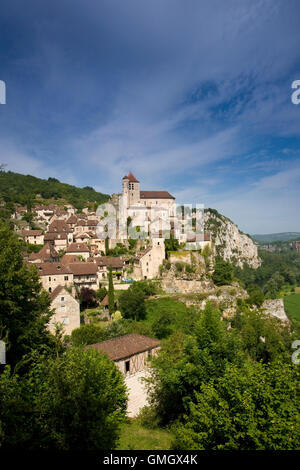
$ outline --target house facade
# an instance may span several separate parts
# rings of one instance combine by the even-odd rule
[[[63,326],[63,330],[65,335],[70,335],[73,330],[80,327],[80,307],[79,303],[67,289],[64,286],[58,285],[50,295],[51,299],[51,308],[54,312],[48,325],[49,330],[53,333],[55,332],[55,325],[59,324]]]

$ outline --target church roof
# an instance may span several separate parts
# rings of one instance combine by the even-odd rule
[[[143,199],[175,199],[169,192],[165,191],[140,191],[140,198]]]
[[[139,182],[132,173],[131,171],[128,176],[124,176],[123,179],[129,179],[130,182]]]

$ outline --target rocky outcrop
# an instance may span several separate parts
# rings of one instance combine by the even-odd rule
[[[256,269],[261,265],[261,261],[258,255],[257,246],[249,236],[240,231],[236,225],[231,220],[220,214],[215,209],[206,209],[204,214],[205,230],[210,232],[214,248],[215,254],[220,256],[227,261],[232,262],[242,267],[245,262],[251,267]]]
[[[282,322],[289,323],[289,320],[285,312],[283,299],[276,299],[272,300],[265,300],[262,306],[262,308],[267,315],[273,316],[281,320]]]

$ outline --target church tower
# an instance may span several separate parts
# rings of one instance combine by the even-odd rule
[[[127,207],[138,204],[140,200],[140,183],[134,176],[131,172],[130,172],[128,176],[123,178],[123,195],[129,196],[128,197],[128,205]]]

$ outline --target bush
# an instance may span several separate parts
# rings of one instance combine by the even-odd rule
[[[223,260],[219,260],[215,263],[214,272],[212,278],[214,282],[217,286],[226,285],[230,284],[233,280],[233,266],[228,262]]]
[[[37,359],[31,366],[31,371],[29,375],[21,379],[15,375],[11,377],[8,366],[5,373],[0,375],[0,446],[2,450],[8,449],[45,450],[106,450],[115,448],[120,434],[120,425],[125,419],[127,401],[126,390],[123,377],[116,365],[105,356],[93,349],[86,350],[70,349],[64,354],[54,360],[43,360]]]

